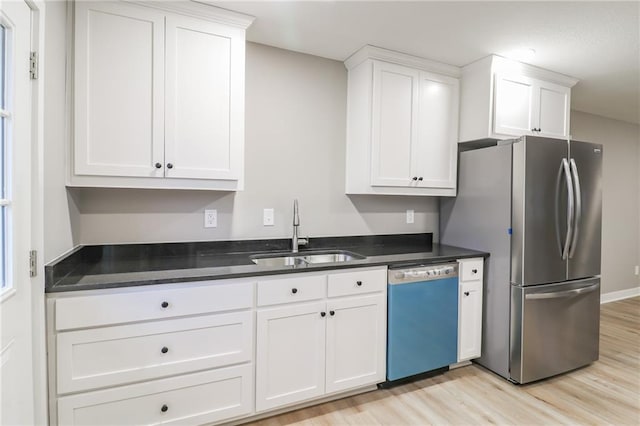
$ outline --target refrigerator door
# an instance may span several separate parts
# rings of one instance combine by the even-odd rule
[[[599,355],[600,279],[594,278],[577,281],[531,287],[512,286],[511,319],[510,377],[518,383],[525,383],[545,378],[581,367],[597,360]]]
[[[567,225],[573,204],[565,201],[574,199],[568,193],[573,191],[568,160],[568,141],[526,136],[513,145],[512,226],[511,263],[511,280],[513,284],[525,286],[566,281],[567,261],[563,259],[563,251],[570,236]]]
[[[570,141],[570,163],[576,202],[576,210],[572,240],[569,252],[568,271],[568,279],[576,279],[599,275],[601,260],[601,206],[602,202],[601,187],[602,165],[602,145],[583,142]]]

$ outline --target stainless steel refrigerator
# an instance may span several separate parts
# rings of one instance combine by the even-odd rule
[[[459,156],[458,195],[454,198],[440,199],[440,242],[489,252],[484,285],[482,354],[477,363],[514,382],[525,383],[559,374],[588,364],[598,359],[599,351],[600,270],[601,238],[601,192],[602,146],[590,143],[525,136],[511,141],[501,141],[497,145],[461,152]]]

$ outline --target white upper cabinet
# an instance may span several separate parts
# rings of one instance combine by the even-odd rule
[[[463,68],[460,116],[460,142],[487,139],[507,139],[515,136],[530,135],[564,139],[569,137],[570,95],[571,87],[578,82],[573,78],[512,61],[496,56],[490,56]]]
[[[244,121],[244,80],[245,28],[253,21],[250,17],[195,3],[175,13],[175,3],[166,3],[172,10],[162,10],[162,2],[155,2],[153,8],[117,2],[75,2],[74,135],[69,186],[79,186],[240,190],[243,186]]]
[[[457,68],[387,50],[366,46],[348,59],[345,63],[349,71],[348,81],[346,187],[346,194],[448,195],[455,195],[456,181],[459,81]]]

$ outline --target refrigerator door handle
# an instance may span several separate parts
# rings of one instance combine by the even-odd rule
[[[563,164],[561,160],[558,170],[555,187],[555,228],[556,238],[559,254],[561,257],[563,252],[562,247],[562,243],[560,233],[560,220],[559,216],[560,192],[563,170]]]
[[[582,207],[581,190],[579,176],[575,160],[572,157],[570,160],[570,166],[572,174],[573,182],[575,190],[575,218],[573,226],[573,235],[570,247],[569,254],[569,258],[573,257],[577,244],[579,232],[581,221],[582,211]]]
[[[536,299],[553,299],[558,298],[569,297],[591,292],[597,290],[599,283],[593,285],[586,287],[576,289],[557,292],[537,293],[529,294],[525,295],[525,299],[529,300]]]
[[[574,193],[569,163],[567,159],[563,157],[562,162],[562,167],[565,176],[567,189],[567,231],[564,244],[562,250],[562,260],[567,260],[569,249],[573,234],[574,212]]]

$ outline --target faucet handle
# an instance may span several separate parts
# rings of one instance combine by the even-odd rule
[[[308,237],[299,237],[298,240],[298,245],[301,246],[305,246],[309,244],[310,240],[310,238]]]

